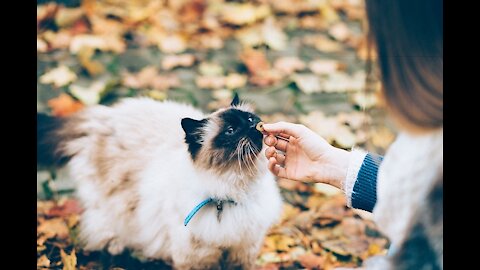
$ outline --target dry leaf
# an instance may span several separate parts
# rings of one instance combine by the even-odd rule
[[[64,218],[54,218],[52,219],[48,219],[43,221],[37,228],[37,234],[43,234],[45,237],[50,238],[56,237],[62,239],[67,238],[69,234],[69,230],[63,219]]]
[[[225,85],[225,77],[221,76],[197,76],[195,80],[196,85],[200,88],[209,89],[219,89],[224,87]]]
[[[52,109],[52,115],[60,117],[63,117],[68,116],[84,108],[83,104],[75,100],[71,97],[65,93],[61,93],[57,98],[50,99],[48,102],[48,106]]]
[[[306,65],[302,60],[297,57],[290,57],[286,56],[288,57],[281,57],[276,60],[273,65],[275,69],[281,72],[286,75],[290,75],[294,72],[299,71],[305,69]]]
[[[183,54],[181,55],[167,55],[162,61],[161,65],[164,70],[170,70],[176,67],[189,67],[193,65],[195,61],[195,59],[194,55],[190,54]]]
[[[310,62],[309,65],[310,70],[315,74],[319,75],[330,74],[335,72],[341,69],[342,68],[342,64],[335,60],[330,60],[318,59]]]
[[[105,70],[103,64],[98,61],[91,60],[94,55],[95,51],[92,47],[83,47],[78,51],[77,56],[78,60],[81,65],[91,76],[95,76],[100,74],[104,72]]]
[[[278,235],[271,235],[267,236],[264,243],[266,246],[267,250],[276,251],[274,250],[281,251],[288,251],[292,245],[293,246],[295,244],[295,240],[292,238],[286,235],[280,234],[276,234]]]
[[[311,74],[293,74],[292,79],[295,83],[298,88],[303,92],[307,94],[310,94],[316,92],[320,92],[322,89],[322,84],[320,79],[317,75]]]
[[[165,53],[179,53],[184,52],[187,48],[187,43],[185,38],[179,35],[170,35],[166,36],[160,37],[157,45],[160,50]]]
[[[343,42],[345,41],[352,35],[350,30],[347,25],[343,22],[339,22],[331,26],[328,32],[333,38],[341,42]]]
[[[47,52],[48,50],[48,46],[46,42],[38,38],[37,39],[37,52]]]
[[[375,93],[371,93],[357,92],[359,93],[355,93],[352,97],[353,103],[358,106],[362,109],[368,109],[373,107],[377,104],[378,100],[377,101],[377,96]]]
[[[264,41],[265,44],[269,46],[272,50],[283,50],[286,48],[287,44],[288,36],[282,31],[283,30],[276,25],[275,24],[274,20],[272,17],[268,17],[270,18],[267,18],[262,26],[262,34]]]
[[[303,38],[303,43],[306,45],[311,46],[315,48],[321,52],[329,53],[340,52],[344,50],[342,44],[332,40],[327,37],[323,35],[308,35]]]
[[[72,250],[70,255],[66,254],[62,248],[60,251],[61,258],[63,265],[63,270],[76,270],[77,260],[76,254],[75,253],[75,249]]]
[[[66,27],[70,26],[78,20],[84,15],[84,10],[81,8],[69,8],[61,7],[57,12],[55,17],[55,21],[56,25],[62,28],[62,27]]]
[[[269,16],[271,12],[269,6],[267,5],[254,6],[253,4],[249,3],[234,3],[230,2],[222,5],[221,11],[220,12],[222,20],[227,23],[235,25],[241,25],[254,23],[258,20],[265,18]]]
[[[52,84],[56,87],[61,87],[67,85],[72,82],[76,80],[77,78],[76,74],[72,72],[69,68],[63,65],[62,65],[58,67],[57,67],[42,75],[39,79],[40,82],[44,84]]]
[[[86,35],[78,35],[74,36],[70,43],[70,51],[72,54],[76,54],[84,47],[88,47],[93,49],[97,49],[103,51],[111,51],[116,53],[120,53],[124,52],[126,46],[122,39],[119,38],[119,37],[107,35],[103,36],[94,35],[90,35],[84,34]]]
[[[65,217],[69,215],[76,214],[80,214],[82,210],[77,200],[72,199],[68,199],[64,201],[63,200],[62,204],[56,205],[48,209],[47,215],[50,216],[61,217]],[[38,212],[38,208],[37,206],[37,210]]]
[[[65,49],[69,48],[72,38],[72,34],[68,31],[61,29],[63,30],[57,31],[59,32],[48,31],[44,32],[42,36],[52,49]]]
[[[81,86],[72,84],[69,88],[72,95],[79,100],[84,104],[88,106],[95,105],[99,103],[101,99],[101,96],[107,87],[107,80],[99,80],[93,82],[90,86],[86,87]]]
[[[166,92],[163,91],[151,90],[146,94],[153,99],[161,101],[166,100],[168,96]]]
[[[37,259],[37,269],[38,267],[42,267],[49,268],[50,266],[50,260],[45,256],[47,255],[42,255],[41,257]]]
[[[202,62],[199,66],[199,72],[201,75],[208,76],[220,76],[224,74],[224,72],[223,67],[216,63],[206,62]]]
[[[229,89],[233,89],[240,88],[245,86],[247,82],[247,76],[236,73],[229,73],[225,78],[225,87],[227,87]]]
[[[303,267],[310,269],[321,269],[323,264],[324,264],[325,260],[324,258],[317,255],[311,253],[307,253],[298,257],[297,259]]]

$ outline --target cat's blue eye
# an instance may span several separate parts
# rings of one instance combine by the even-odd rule
[[[253,118],[251,117],[249,117],[248,120],[249,122],[253,122]]]
[[[235,130],[234,129],[233,127],[229,127],[225,132],[225,134],[229,135],[233,134]]]

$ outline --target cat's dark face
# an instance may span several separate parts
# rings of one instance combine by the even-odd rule
[[[182,126],[186,134],[185,139],[188,146],[192,159],[198,164],[200,164],[207,168],[217,169],[223,172],[231,169],[242,170],[250,170],[245,173],[254,173],[255,163],[262,148],[263,134],[256,129],[256,125],[260,122],[260,118],[249,109],[239,104],[238,96],[235,96],[229,108],[221,109],[211,115],[207,119],[197,120],[186,118],[182,119]]]

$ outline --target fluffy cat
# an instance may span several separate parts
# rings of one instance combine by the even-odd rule
[[[90,107],[68,118],[55,118],[44,115],[37,115],[37,162],[60,165],[66,164],[77,185],[77,195],[84,208],[80,223],[80,238],[86,250],[101,250],[105,248],[113,255],[128,249],[147,259],[161,259],[170,264],[176,269],[195,269],[230,268],[253,269],[256,257],[268,228],[279,219],[281,211],[281,197],[272,174],[268,172],[263,151],[262,134],[254,128],[260,120],[248,105],[240,103],[236,94],[231,107],[220,109],[208,116],[191,106],[170,101],[159,102],[144,98],[128,98],[111,107],[101,105]],[[197,205],[210,198],[187,223],[186,218]]]

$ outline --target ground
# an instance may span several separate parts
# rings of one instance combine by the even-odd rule
[[[37,111],[63,117],[89,106],[100,104],[109,105],[123,97],[146,96],[159,100],[171,99],[192,104],[208,112],[228,104],[234,92],[238,92],[241,98],[250,101],[264,122],[289,121],[305,124],[337,147],[348,149],[356,147],[382,154],[395,137],[395,130],[387,118],[378,95],[380,89],[374,64],[375,53],[367,51],[365,15],[363,1],[351,0],[226,1],[218,0],[170,1],[109,1],[77,1],[37,2]],[[389,244],[367,214],[346,208],[343,196],[338,190],[322,185],[305,184],[279,179],[285,203],[282,222],[270,230],[257,260],[258,267],[265,269],[330,269],[335,266],[356,266],[369,256],[384,253]],[[158,269],[166,266],[160,262],[142,263],[127,253],[114,257],[102,252],[86,254],[76,242],[76,231],[80,209],[72,195],[75,188],[63,171],[38,168],[37,256],[39,269]]]

